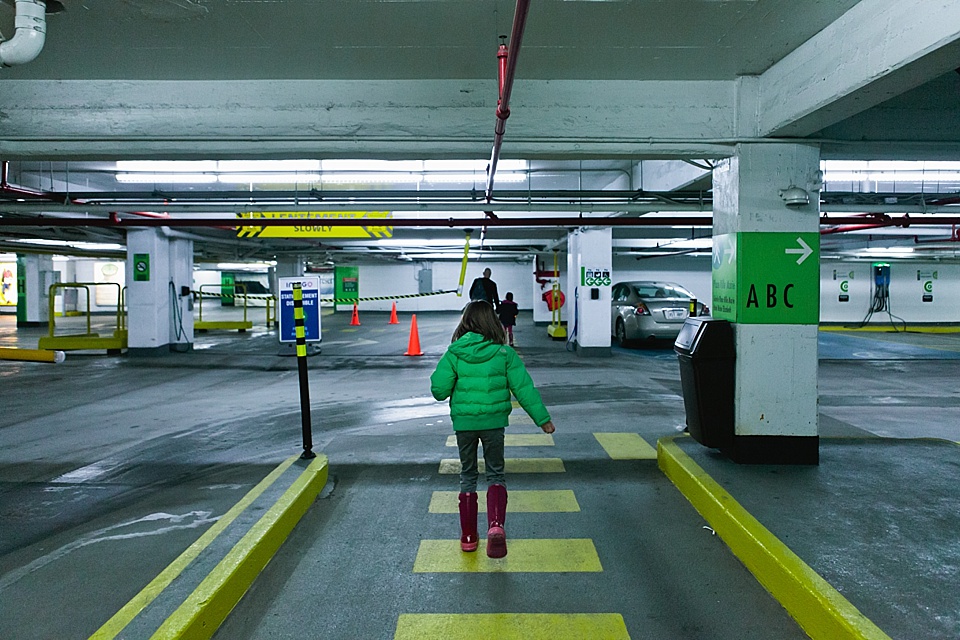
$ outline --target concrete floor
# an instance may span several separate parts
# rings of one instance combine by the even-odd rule
[[[349,326],[349,313],[324,316],[324,353],[309,360],[315,448],[330,456],[332,482],[221,629],[218,638],[292,637],[315,632],[329,638],[392,638],[400,614],[485,612],[620,613],[632,638],[802,638],[805,634],[741,564],[651,460],[611,460],[592,433],[636,432],[649,442],[677,433],[684,420],[676,358],[668,344],[614,352],[611,358],[579,358],[522,315],[517,335],[521,352],[557,424],[554,446],[508,449],[509,457],[560,457],[566,473],[508,475],[511,490],[572,489],[582,510],[575,513],[515,513],[508,518],[511,539],[578,538],[592,540],[604,571],[597,573],[413,573],[420,540],[457,537],[456,515],[428,513],[432,491],[456,490],[456,476],[439,474],[439,460],[456,456],[444,443],[450,431],[446,405],[431,400],[427,379],[456,325],[456,313],[417,314],[423,358],[403,357],[409,337],[409,316],[401,312],[401,325],[387,325],[387,314],[361,313],[361,327]],[[0,363],[0,638],[86,638],[281,461],[301,448],[296,360],[277,356],[276,334],[257,328],[246,333],[198,333],[195,352],[150,359],[71,353],[64,364]],[[956,335],[823,333],[821,342],[820,399],[823,461],[819,468],[740,467],[690,441],[689,453],[748,509],[873,621],[894,638],[960,637],[959,501],[953,488],[959,452],[952,442],[914,441],[931,437],[960,441],[960,397],[954,388],[960,340]],[[0,315],[0,346],[34,347],[43,330],[16,330],[12,317]],[[520,423],[511,432],[532,433],[533,427]]]

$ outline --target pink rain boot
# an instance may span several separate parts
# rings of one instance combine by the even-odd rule
[[[478,508],[478,496],[476,492],[459,494],[459,508],[461,532],[461,549],[465,552],[472,552],[477,550],[478,546],[477,518]]]
[[[507,503],[507,491],[505,486],[500,484],[489,485],[487,496],[488,523],[489,527],[487,537],[487,555],[491,558],[501,558],[507,556],[507,547],[504,526]]]

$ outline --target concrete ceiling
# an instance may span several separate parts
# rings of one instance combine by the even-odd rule
[[[495,110],[498,36],[510,33],[514,3],[494,0],[118,0],[62,0],[64,11],[48,15],[46,45],[34,62],[0,70],[0,154],[26,183],[46,172],[64,178],[71,163],[77,176],[84,162],[105,168],[115,159],[334,158],[485,158],[491,151]],[[925,0],[533,0],[524,33],[503,156],[551,162],[605,161],[630,168],[647,161],[716,159],[730,155],[738,142],[797,138],[819,144],[824,158],[960,159],[960,3]],[[529,232],[497,232],[509,240],[541,248],[564,234],[559,228],[538,244]],[[11,38],[14,12],[11,0],[0,0],[0,33]],[[705,185],[679,163],[677,185]],[[636,180],[619,188],[643,188]],[[649,233],[617,231],[622,237]],[[73,191],[91,187],[72,183]]]

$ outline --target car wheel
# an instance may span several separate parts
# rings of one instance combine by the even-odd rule
[[[626,337],[625,326],[622,320],[618,319],[616,326],[616,339],[619,346],[624,347],[628,346],[629,342]]]

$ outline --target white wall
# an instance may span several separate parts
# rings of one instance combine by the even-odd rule
[[[359,297],[388,297],[381,301],[364,301],[359,304],[360,311],[390,311],[394,296],[418,294],[418,275],[421,268],[432,269],[433,291],[454,290],[458,287],[461,268],[461,262],[377,263],[359,265]],[[469,261],[467,268],[462,298],[452,294],[396,299],[398,312],[409,312],[443,310],[461,310],[469,300],[469,288],[474,278],[481,277],[484,268],[490,268],[501,300],[509,290],[521,309],[531,309],[533,304],[532,281],[532,266],[528,263],[484,261]],[[339,310],[353,310],[342,305]]]

